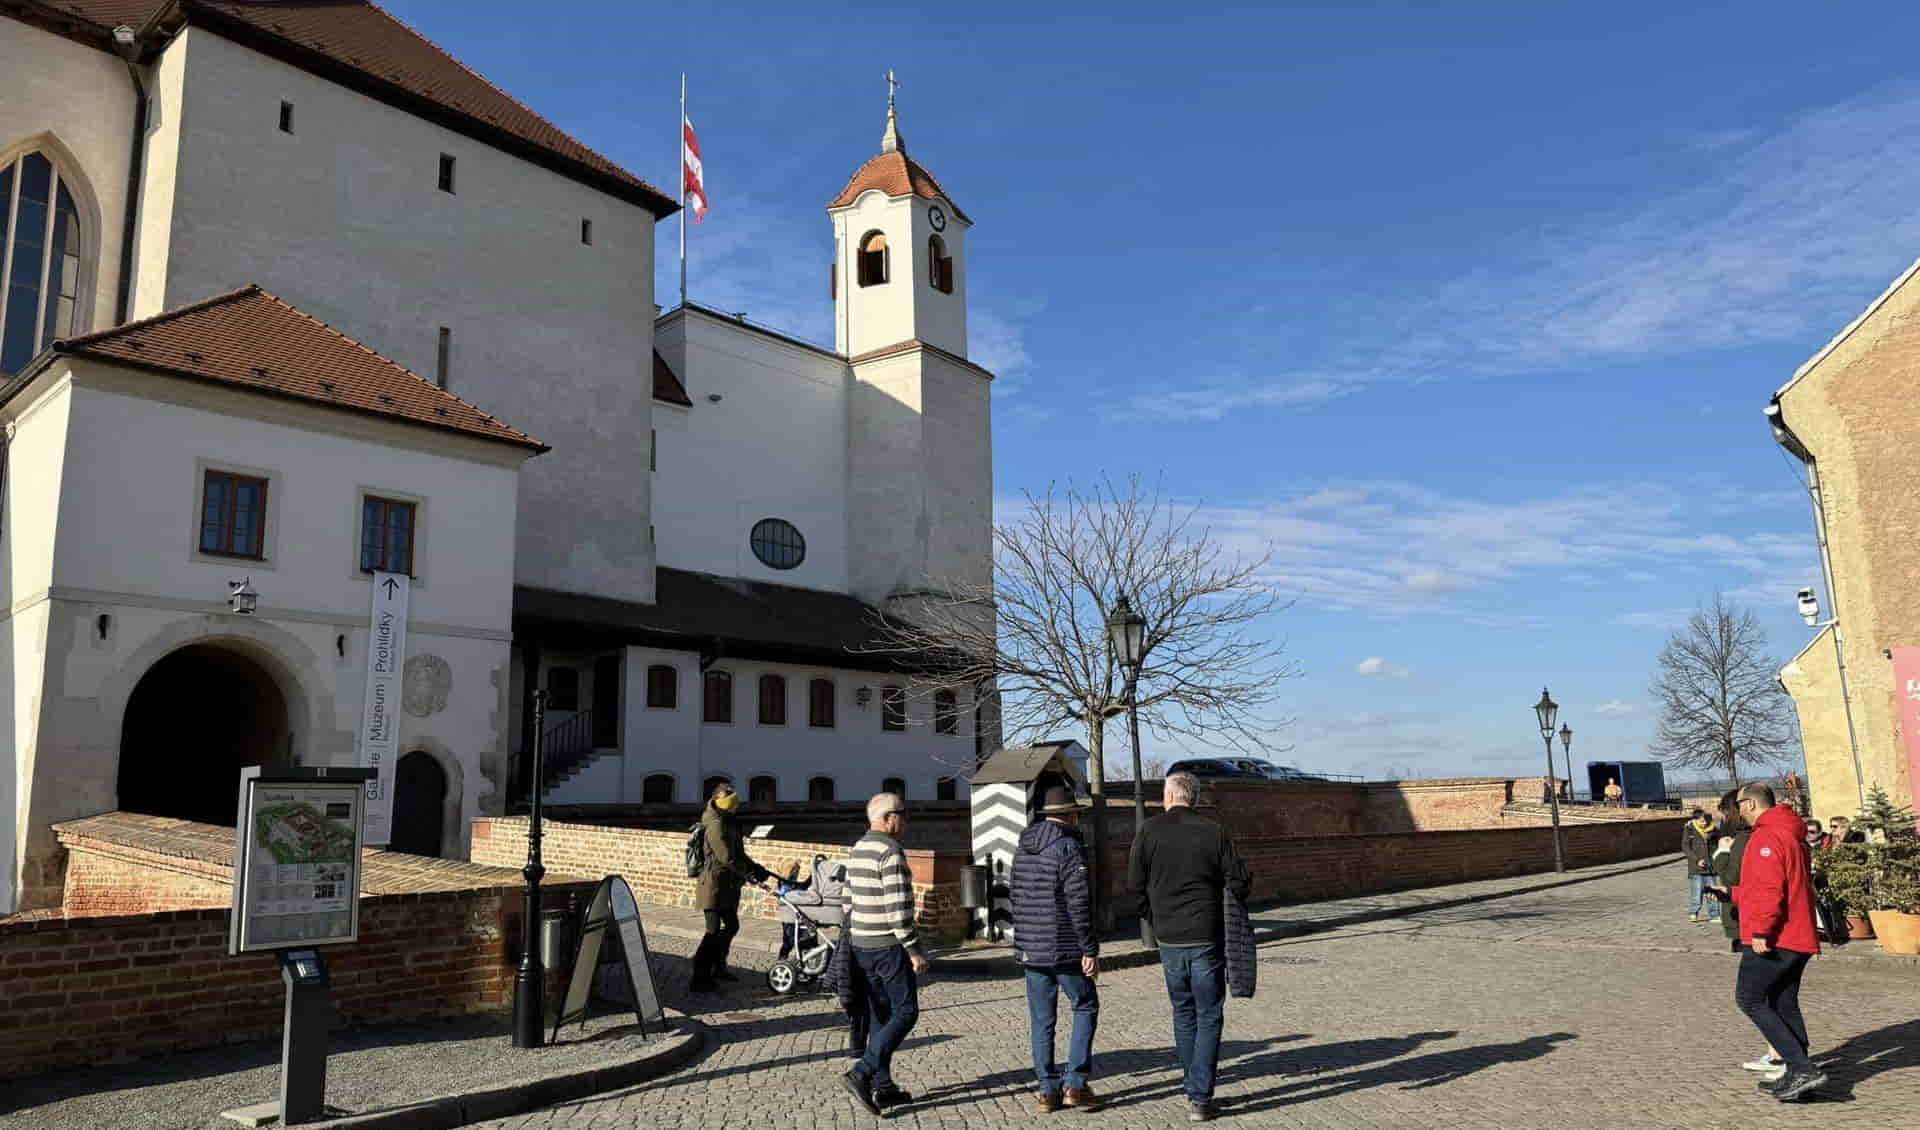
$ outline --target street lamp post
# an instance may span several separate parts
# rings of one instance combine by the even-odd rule
[[[540,884],[545,872],[541,859],[544,711],[547,692],[537,689],[533,696],[532,761],[529,786],[531,797],[528,831],[528,858],[522,873],[526,881],[523,929],[523,952],[515,978],[512,1046],[516,1048],[535,1048],[543,1046],[544,1016],[544,970],[539,951],[541,904]]]
[[[1564,723],[1560,726],[1559,735],[1562,745],[1568,780],[1568,802],[1572,802],[1574,798],[1574,780],[1572,772],[1570,756],[1570,747],[1573,734],[1570,727]]]
[[[1137,681],[1144,658],[1146,619],[1133,609],[1127,596],[1121,593],[1107,619],[1108,640],[1113,656],[1127,674],[1126,695],[1128,708],[1133,781],[1134,843],[1138,844],[1143,833],[1145,818],[1143,766],[1139,734],[1137,702]],[[1143,941],[1153,945],[1150,924],[1143,920],[1141,925]]]
[[[1546,756],[1548,791],[1551,813],[1555,872],[1565,872],[1565,866],[1561,835],[1558,791],[1554,786],[1551,750],[1555,731],[1554,726],[1557,717],[1558,705],[1551,700],[1547,690],[1543,688],[1542,698],[1534,707],[1546,749]]]

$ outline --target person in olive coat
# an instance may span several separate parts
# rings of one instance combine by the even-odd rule
[[[689,991],[702,992],[716,989],[716,982],[736,979],[726,966],[731,945],[739,927],[738,911],[743,887],[748,884],[760,885],[770,878],[770,873],[747,856],[736,812],[740,797],[730,784],[718,783],[702,815],[702,829],[705,840],[705,864],[697,881],[696,905],[704,914],[705,933],[695,953]]]

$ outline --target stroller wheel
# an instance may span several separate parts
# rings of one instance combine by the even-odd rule
[[[779,960],[769,967],[767,974],[768,985],[776,993],[785,995],[794,992],[800,982],[800,974],[798,968],[791,961]]]

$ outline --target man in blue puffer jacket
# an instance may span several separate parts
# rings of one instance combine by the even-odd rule
[[[1098,972],[1098,942],[1094,932],[1089,873],[1078,825],[1079,809],[1070,790],[1054,787],[1045,792],[1039,820],[1024,831],[1012,868],[1012,907],[1015,948],[1025,971],[1033,1060],[1039,1087],[1037,1112],[1052,1113],[1063,1105],[1090,1112],[1102,1105],[1089,1086],[1093,1042],[1100,1008],[1094,980]],[[1064,1077],[1053,1056],[1058,993],[1064,991],[1072,1005],[1073,1025]]]

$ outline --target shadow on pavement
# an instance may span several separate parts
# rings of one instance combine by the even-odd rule
[[[1424,1055],[1382,1064],[1344,1075],[1320,1076],[1289,1083],[1225,1104],[1223,1113],[1241,1115],[1394,1084],[1406,1090],[1422,1089],[1446,1084],[1498,1063],[1522,1062],[1550,1054],[1556,1043],[1577,1038],[1574,1033],[1558,1032],[1512,1042],[1482,1045]],[[1353,1041],[1354,1045],[1386,1044],[1394,1041]],[[1419,1033],[1416,1037],[1435,1037],[1436,1033]],[[1310,1053],[1318,1049],[1301,1049]]]
[[[1818,1096],[1825,1101],[1852,1101],[1855,1086],[1888,1071],[1920,1067],[1920,1018],[1890,1025],[1857,1035],[1830,1049],[1816,1054],[1813,1059],[1829,1074],[1831,1082]]]

